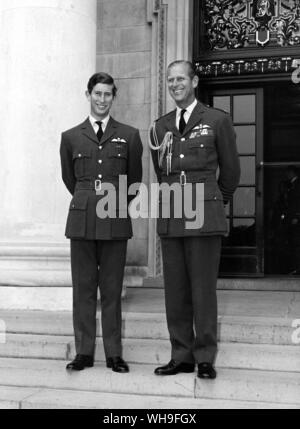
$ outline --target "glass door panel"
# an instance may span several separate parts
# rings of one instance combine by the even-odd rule
[[[256,125],[236,125],[235,128],[236,133],[237,137],[237,143],[239,154],[243,155],[250,154],[255,154],[256,150]]]
[[[230,95],[226,96],[214,96],[213,100],[215,109],[216,108],[218,108],[225,111],[229,113],[231,112],[231,99]]]
[[[250,123],[254,123],[255,125],[256,119],[256,95],[247,94],[245,95],[233,95],[233,120],[235,124]]]
[[[241,180],[232,200],[226,211],[230,233],[223,241],[223,246],[220,270],[221,275],[239,276],[243,275],[261,275],[263,271],[263,260],[261,256],[261,242],[262,218],[259,214],[260,210],[262,193],[257,190],[261,187],[260,183],[261,178],[257,176],[256,164],[262,161],[260,150],[262,143],[258,144],[258,140],[262,134],[262,124],[261,115],[263,99],[261,89],[251,89],[249,90],[229,90],[213,92],[213,106],[226,111],[232,116],[237,138],[237,146],[240,158],[241,170]]]

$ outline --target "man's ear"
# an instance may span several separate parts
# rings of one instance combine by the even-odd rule
[[[199,83],[199,77],[196,75],[195,75],[192,81],[193,83],[193,88],[197,88]]]
[[[86,90],[85,94],[88,100],[89,102],[90,100],[90,98],[91,96],[88,90]]]

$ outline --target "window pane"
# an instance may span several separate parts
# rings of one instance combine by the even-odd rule
[[[234,195],[234,216],[254,216],[255,214],[255,189],[253,188],[238,188]]]
[[[236,95],[238,96],[234,96],[234,123],[255,123],[256,121],[256,96],[254,95]]]
[[[233,221],[234,227],[241,227],[246,228],[253,227],[255,223],[254,219],[234,219],[234,223]]]
[[[253,155],[252,157],[240,157],[241,173],[241,177],[240,184],[243,185],[255,185],[256,181],[256,168],[255,163],[256,159]]]
[[[254,219],[235,219],[233,223],[233,228],[230,233],[230,241],[231,245],[240,246],[255,246],[256,240],[256,228]]]
[[[256,150],[256,126],[235,126],[235,130],[237,135],[237,145],[239,154],[255,154]]]
[[[213,99],[213,104],[215,108],[218,108],[224,110],[229,113],[231,113],[231,109],[230,96],[214,96]]]

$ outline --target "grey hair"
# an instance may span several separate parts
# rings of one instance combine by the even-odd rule
[[[167,68],[167,72],[173,67],[179,65],[185,65],[188,67],[189,71],[189,75],[192,80],[196,75],[196,71],[194,66],[192,63],[192,62],[185,60],[176,60],[169,64]]]

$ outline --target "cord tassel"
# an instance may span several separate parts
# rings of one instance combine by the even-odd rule
[[[151,150],[158,151],[158,163],[160,168],[162,168],[163,160],[167,150],[166,163],[167,161],[167,176],[172,172],[172,167],[173,145],[173,132],[168,132],[166,133],[163,140],[161,144],[159,144],[155,123],[149,128],[148,138],[149,146]],[[151,130],[153,137],[155,146],[152,144],[151,135]]]

